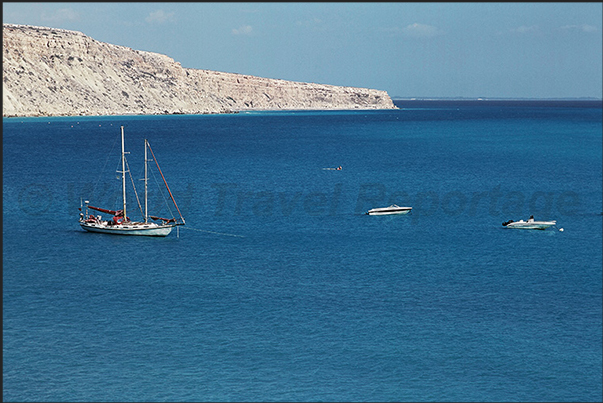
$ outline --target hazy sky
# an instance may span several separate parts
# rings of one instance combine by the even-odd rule
[[[9,3],[3,2],[3,22],[43,26],[80,31],[96,40],[167,55],[179,62],[185,67],[237,73],[296,81],[371,88],[385,90],[393,97],[516,97],[523,98],[602,97],[602,3],[294,3]]]

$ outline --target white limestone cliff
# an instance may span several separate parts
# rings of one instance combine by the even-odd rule
[[[79,32],[51,28],[9,24],[3,24],[3,117],[99,115],[225,113],[246,110],[396,109],[387,92],[371,89],[297,82],[206,70],[185,68],[168,56],[100,42]]]

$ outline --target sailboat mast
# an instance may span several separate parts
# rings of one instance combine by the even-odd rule
[[[126,179],[125,172],[126,174],[125,165],[125,158],[124,135],[124,128],[125,127],[121,126],[121,137],[122,159],[122,182],[123,204],[123,213],[124,221],[125,221],[127,216],[126,213]]]
[[[144,151],[145,165],[144,163],[145,171],[144,181],[145,189],[145,214],[144,219],[145,225],[148,221],[148,217],[147,202],[148,197],[147,194],[147,160],[148,162],[147,153],[147,139],[145,139],[145,153]]]

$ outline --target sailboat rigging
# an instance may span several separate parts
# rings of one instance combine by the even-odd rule
[[[124,129],[121,125],[121,171],[122,191],[122,210],[113,210],[96,207],[89,205],[89,201],[85,201],[86,205],[85,212],[81,212],[83,207],[80,207],[80,215],[79,224],[85,231],[124,235],[153,236],[168,236],[175,226],[185,225],[185,221],[178,207],[170,189],[147,139],[145,139],[145,156],[144,185],[145,189],[144,216],[142,222],[131,221],[127,214],[126,183],[126,165],[124,137]],[[148,159],[147,150],[150,151],[172,201],[178,212],[180,218],[164,218],[148,214],[148,169],[147,165]],[[90,209],[114,216],[110,219],[104,221],[101,216],[95,216],[89,213],[88,209]],[[150,222],[149,218],[158,222]]]

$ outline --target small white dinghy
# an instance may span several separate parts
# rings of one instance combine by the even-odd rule
[[[376,208],[369,210],[365,213],[368,215],[382,215],[401,214],[405,214],[409,213],[412,209],[412,207],[401,207],[394,204],[393,204],[388,207]]]
[[[503,226],[509,228],[528,229],[532,229],[543,230],[552,226],[556,225],[556,220],[548,221],[536,221],[532,215],[527,221],[522,220],[516,221],[510,220],[502,223]]]

